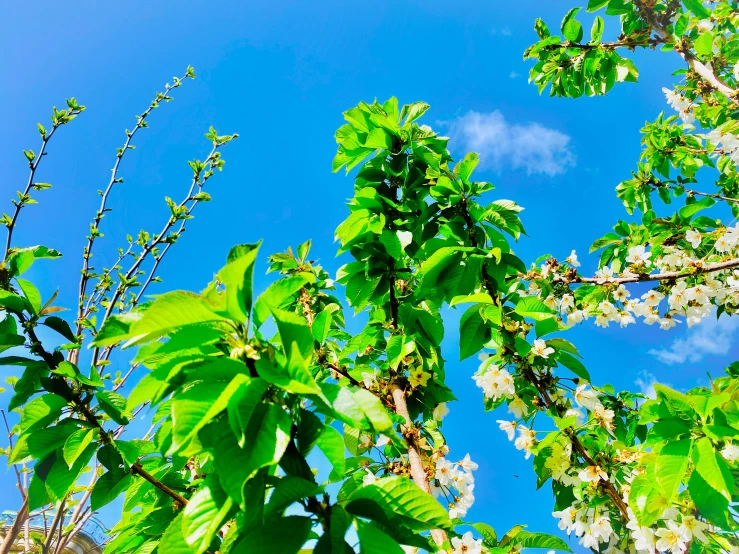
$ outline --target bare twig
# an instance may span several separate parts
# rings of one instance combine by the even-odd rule
[[[11,449],[11,451],[14,446],[12,436],[12,432],[9,426],[7,419],[6,414],[4,409],[0,409],[0,414],[2,417],[7,433],[9,445]],[[19,490],[23,499],[25,499],[27,494],[26,490],[22,483],[21,476],[16,464],[13,465],[17,479]]]
[[[58,128],[67,122],[60,122],[55,119],[52,128],[48,133],[42,131],[42,143],[38,155],[29,162],[30,168],[30,172],[26,187],[18,201],[14,201],[15,209],[14,213],[10,221],[6,224],[8,230],[4,257],[3,261],[7,261],[10,252],[13,233],[21,210],[28,202],[28,196],[35,183],[34,180],[36,171],[42,159],[46,154],[45,150],[48,143]],[[80,106],[80,109],[74,109],[70,107],[66,112],[61,112],[71,119],[80,114],[84,107]]]
[[[78,304],[77,335],[82,332],[82,319],[86,317],[84,303],[86,292],[86,287],[90,277],[90,270],[89,261],[92,256],[92,250],[95,239],[98,235],[98,230],[100,223],[106,212],[112,210],[107,205],[109,196],[115,184],[123,181],[118,176],[118,171],[122,160],[126,152],[132,148],[131,143],[133,138],[140,129],[146,127],[146,119],[153,109],[157,108],[162,100],[168,101],[172,97],[166,96],[171,90],[180,86],[187,78],[193,76],[189,67],[188,72],[181,78],[176,80],[171,87],[168,83],[165,88],[165,94],[158,93],[157,97],[143,113],[137,117],[137,122],[132,131],[127,131],[127,138],[123,147],[118,150],[114,166],[111,171],[111,177],[105,190],[102,194],[100,206],[91,225],[91,229],[87,244],[83,252],[83,266],[80,279]],[[78,355],[77,351],[72,351],[69,356],[76,361]]]

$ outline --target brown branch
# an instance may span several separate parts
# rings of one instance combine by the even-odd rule
[[[132,131],[127,132],[127,138],[123,147],[118,152],[114,166],[111,172],[111,177],[105,190],[102,194],[101,203],[94,219],[88,241],[83,252],[83,265],[79,288],[79,302],[76,335],[80,334],[82,330],[81,320],[86,316],[84,312],[84,301],[87,284],[90,278],[89,269],[90,271],[89,261],[92,256],[92,250],[99,225],[106,212],[111,210],[107,206],[108,198],[115,184],[123,181],[118,176],[118,171],[122,160],[125,154],[131,148],[131,142],[136,133],[142,128],[146,126],[146,119],[153,109],[157,108],[162,99],[170,99],[166,95],[174,88],[178,87],[192,74],[189,70],[181,79],[176,80],[173,86],[167,84],[165,90],[165,96],[161,97],[157,92],[157,97],[137,120],[136,124]],[[72,357],[76,361],[78,354]]]
[[[735,198],[732,198],[713,193],[707,193],[699,191],[682,187],[685,192],[688,196],[701,196],[710,198],[720,200],[726,201],[732,203],[739,203],[739,199]],[[652,185],[657,188],[662,188],[673,189],[676,187],[672,184],[661,182],[653,182]]]
[[[537,390],[547,411],[553,404],[559,413],[563,412],[563,407],[553,401],[549,395],[547,389],[541,382],[534,371],[526,365],[522,365],[521,369],[523,376],[533,384]],[[628,508],[614,484],[609,481],[599,481],[600,485],[622,514],[622,515],[628,519]],[[563,432],[569,439],[573,445],[573,449],[583,458],[588,465],[593,466],[598,465],[581,442],[573,429],[567,429]]]
[[[739,257],[722,262],[706,265],[702,267],[694,267],[692,271],[688,273],[677,271],[653,274],[643,274],[632,277],[605,278],[591,277],[586,278],[577,275],[574,279],[561,278],[556,279],[559,281],[577,283],[595,283],[599,284],[612,283],[616,284],[667,280],[672,279],[686,278],[692,276],[721,271],[739,266]]]
[[[416,484],[427,493],[431,495],[431,490],[428,476],[424,467],[417,441],[418,433],[413,424],[408,410],[405,391],[394,381],[390,386],[390,390],[394,401],[395,408],[395,412],[404,418],[405,422],[401,428],[406,444],[408,454],[411,476]],[[446,532],[440,529],[432,529],[431,535],[437,545],[441,545],[447,540],[447,536]]]
[[[63,526],[64,514],[67,497],[65,496],[61,501],[50,527],[50,528],[45,541],[42,547],[42,554],[48,554],[50,546],[56,531],[58,525],[60,529],[60,533]]]
[[[600,49],[614,49],[623,47],[627,48],[646,47],[655,47],[665,42],[664,37],[648,37],[641,40],[628,40],[591,44],[573,43],[568,41],[558,44],[545,46],[542,50],[547,51],[551,51],[558,50],[562,48],[572,48],[584,51]]]
[[[143,468],[140,463],[136,463],[131,466],[131,474],[138,475],[147,481],[155,487],[169,496],[179,503],[181,507],[187,506],[188,500],[175,491],[171,489],[158,480],[145,470]]]
[[[12,432],[9,426],[5,411],[6,410],[0,409],[0,414],[4,422],[4,425],[7,432],[8,440],[11,450],[13,449],[14,445],[12,437]],[[13,465],[18,483],[19,490],[21,494],[22,499],[25,499],[27,494],[26,490],[22,483],[21,476],[16,464]]]
[[[104,428],[97,417],[91,410],[88,405],[83,402],[79,394],[75,393],[64,378],[59,378],[59,383],[66,387],[66,393],[75,400],[77,411],[90,423],[99,429],[103,435],[106,433]],[[56,362],[51,354],[44,350],[32,326],[22,313],[16,313],[27,332],[32,343],[35,347],[35,352],[42,357],[47,364],[52,369],[56,368]],[[138,474],[157,488],[166,493],[183,506],[187,504],[187,500],[176,492],[171,490],[143,469],[138,463],[131,467],[132,474]]]
[[[690,68],[704,80],[731,102],[735,104],[739,104],[738,91],[728,86],[716,76],[712,70],[698,59],[691,51],[684,48],[679,44],[675,46],[675,50],[686,62]],[[651,29],[661,37],[666,44],[672,42],[672,37],[665,27],[658,19],[657,15],[647,4],[644,0],[634,0],[634,3],[638,10],[643,20],[649,25]]]
[[[0,554],[9,554],[20,532],[20,531],[28,517],[28,496],[23,501],[21,508],[17,513],[13,524],[6,533],[0,546]]]

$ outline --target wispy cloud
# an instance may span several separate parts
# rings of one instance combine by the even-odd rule
[[[514,79],[520,76],[517,72],[514,71],[510,73],[509,77],[512,79]]]
[[[654,386],[657,382],[656,377],[652,374],[646,371],[642,371],[639,375],[635,382],[635,384],[639,389],[640,392],[649,398],[653,399],[656,398],[656,392]]]
[[[739,326],[739,318],[725,317],[718,319],[713,315],[706,318],[699,324],[687,331],[685,337],[674,339],[669,346],[659,349],[653,349],[648,352],[665,364],[671,365],[687,362],[695,363],[702,360],[706,355],[724,355],[729,352],[734,334]]]
[[[548,128],[536,122],[518,123],[510,123],[499,110],[488,113],[482,113],[471,111],[452,121],[441,122],[447,126],[452,143],[468,151],[479,153],[481,166],[498,170],[507,169],[525,169],[528,174],[545,174],[551,176],[563,173],[569,168],[575,165],[576,158],[570,147],[570,137],[562,132]]]

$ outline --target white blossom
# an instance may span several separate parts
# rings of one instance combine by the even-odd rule
[[[451,554],[481,554],[482,550],[482,540],[480,539],[475,540],[471,532],[467,531],[461,538],[457,537],[453,537],[451,540],[451,544],[454,549]]]
[[[535,355],[546,359],[551,354],[555,352],[554,348],[548,347],[545,341],[541,339],[535,339],[532,346],[532,351]]]
[[[578,260],[578,258],[575,250],[572,250],[571,255],[566,258],[566,262],[567,262],[574,267],[580,267],[581,265]]]
[[[449,409],[446,403],[439,403],[434,409],[432,415],[433,419],[438,421],[442,421],[445,416],[449,413]]]
[[[702,238],[700,232],[691,229],[686,232],[686,239],[691,245],[694,249],[698,247],[701,243]]]
[[[633,264],[649,264],[651,257],[651,252],[646,252],[646,247],[642,245],[639,245],[629,248],[627,258],[626,256],[626,261]]]
[[[721,451],[721,455],[728,461],[732,463],[739,460],[739,446],[729,443]]]
[[[512,441],[514,439],[516,427],[517,427],[517,423],[512,421],[497,420],[498,425],[499,423],[499,428],[507,434],[508,440]]]
[[[669,551],[673,554],[679,554],[686,549],[686,543],[690,540],[691,534],[684,526],[680,525],[673,521],[666,521],[667,527],[658,529],[654,534],[659,538],[656,543],[656,548],[661,552],[665,552]]]

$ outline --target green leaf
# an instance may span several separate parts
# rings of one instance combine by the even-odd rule
[[[326,340],[330,331],[333,320],[332,312],[324,310],[317,314],[311,327],[311,332],[315,341],[322,343]]]
[[[312,482],[298,477],[290,476],[285,476],[277,481],[264,511],[265,517],[280,515],[291,505],[301,499],[318,495],[323,492],[323,488]]]
[[[470,525],[477,530],[482,537],[484,542],[491,547],[494,547],[497,543],[497,535],[493,527],[487,524],[483,523],[475,523]]]
[[[664,385],[659,384],[655,384],[654,388],[659,399],[664,402],[668,410],[674,415],[680,418],[690,420],[695,416],[695,412],[691,403],[689,397]]]
[[[695,50],[699,55],[704,56],[711,56],[713,52],[713,36],[711,32],[707,31],[698,36],[694,43]],[[681,217],[687,217],[682,215],[682,209],[681,212]]]
[[[694,471],[691,475],[688,485],[688,491],[693,501],[701,516],[705,518],[708,522],[718,526],[720,529],[728,531],[736,529],[737,526],[729,510],[729,501],[721,494],[704,480],[698,472]]]
[[[63,408],[67,407],[67,401],[63,398],[54,394],[45,394],[36,398],[27,404],[23,409],[19,426],[21,434],[27,433],[46,426],[60,416]]]
[[[390,477],[379,479],[375,483],[359,488],[353,493],[345,507],[350,514],[371,519],[383,518],[399,520],[412,531],[417,532],[436,528],[445,529],[451,529],[452,523],[446,510],[430,495],[422,490],[415,483],[405,478]]]
[[[665,497],[655,479],[653,474],[641,474],[633,479],[631,486],[631,490],[629,494],[630,504],[639,523],[644,526],[650,526],[654,524],[667,506]]]
[[[557,355],[557,360],[559,364],[569,369],[579,377],[588,382],[592,382],[588,371],[582,363],[575,357],[564,351],[560,350]],[[546,344],[551,345],[551,340]]]
[[[18,407],[23,405],[27,400],[41,388],[40,379],[49,375],[49,369],[46,362],[29,360],[25,364],[26,366],[20,378],[16,383],[14,389],[15,393],[9,402],[8,409],[13,410]]]
[[[10,277],[14,277],[23,273],[28,270],[36,259],[47,258],[53,259],[61,256],[61,253],[53,249],[48,248],[44,246],[33,246],[19,249],[14,249],[12,253],[8,256],[8,268]]]
[[[367,148],[378,149],[390,149],[392,146],[392,140],[389,134],[383,129],[378,127],[372,130],[367,136],[367,138],[363,146]]]
[[[415,343],[412,339],[402,335],[393,335],[388,339],[386,348],[388,365],[395,370],[405,357],[414,352],[416,348]]]
[[[233,395],[250,381],[249,377],[243,374],[238,374],[228,383],[221,381],[200,383],[175,396],[172,405],[172,443],[169,451],[170,455],[183,450],[199,431],[226,409]]]
[[[297,390],[293,392],[308,394],[320,391],[309,370],[313,355],[313,337],[310,329],[305,319],[298,315],[290,312],[274,309],[272,313],[276,322],[287,360],[287,371],[293,382],[302,384],[302,390]]]
[[[3,307],[9,310],[14,311],[19,313],[23,312],[25,305],[24,299],[20,296],[5,290],[0,290],[0,307]]]
[[[519,315],[537,320],[547,319],[556,314],[556,312],[544,304],[539,298],[530,296],[520,298],[514,310]]]
[[[596,16],[593,22],[591,30],[591,44],[596,44],[600,43],[604,30],[604,22],[602,16]]]
[[[193,554],[201,554],[206,551],[217,534],[233,505],[233,501],[223,490],[219,483],[218,478],[211,474],[207,476],[206,481],[189,500],[184,509],[181,524],[185,541]]]
[[[72,433],[78,429],[77,425],[72,422],[66,423],[60,421],[60,424],[49,428],[37,430],[31,433],[20,435],[9,457],[8,462],[10,464],[26,463],[34,459],[41,459],[64,444],[67,439]]]
[[[564,36],[568,41],[575,42],[580,42],[583,37],[583,29],[582,24],[575,19],[575,17],[580,10],[580,8],[573,8],[564,16],[561,26],[561,30]]]
[[[566,329],[568,327],[564,326],[560,327],[559,323],[555,317],[550,317],[550,318],[538,320],[535,323],[535,331],[537,338],[540,338],[547,335],[558,331],[562,329]]]
[[[294,275],[286,278],[280,279],[271,284],[256,300],[252,314],[252,321],[258,328],[267,320],[273,309],[286,309],[293,303],[296,296],[301,289],[307,284],[311,282],[310,274],[306,274]]]
[[[218,439],[214,445],[216,470],[223,487],[234,501],[241,503],[244,485],[260,468],[277,464],[280,460],[291,441],[291,433],[292,421],[283,408],[274,404],[258,404],[250,418],[246,431],[246,449],[242,450],[238,445],[227,422],[220,425]]]
[[[693,461],[695,465],[695,470],[700,474],[701,478],[720,494],[729,502],[732,497],[732,493],[734,489],[734,483],[732,475],[729,469],[721,456],[716,452],[710,439],[703,437],[696,442],[693,449]]]
[[[273,520],[269,520],[252,530],[240,539],[229,552],[229,554],[297,554],[308,539],[313,522],[310,518],[299,516],[290,516]]]
[[[248,381],[231,396],[227,405],[227,412],[229,424],[241,447],[244,447],[246,443],[246,434],[248,427],[249,421],[257,405],[261,402],[263,397],[270,385],[262,378],[253,378]]]
[[[663,446],[656,459],[655,464],[655,471],[657,479],[665,494],[667,501],[670,502],[677,493],[688,468],[692,443],[692,439],[685,439],[674,442],[669,442]]]
[[[683,0],[683,2],[688,9],[694,14],[701,19],[708,19],[711,15],[710,10],[704,7],[701,0]]]
[[[229,314],[233,320],[243,324],[246,320],[247,316],[251,311],[252,303],[253,272],[254,264],[261,242],[253,244],[245,244],[234,247],[229,253],[227,265],[219,271],[217,278],[225,285],[226,305]]]
[[[77,481],[85,467],[90,461],[97,448],[96,444],[88,444],[78,456],[75,461],[71,466],[61,457],[57,456],[56,460],[50,470],[45,480],[47,490],[52,500],[59,501],[66,496]]]
[[[705,197],[700,200],[687,204],[679,210],[679,214],[681,218],[686,219],[690,218],[697,213],[704,209],[712,207],[716,202],[716,201],[709,197]]]
[[[131,325],[142,318],[145,313],[140,310],[109,316],[104,322],[102,326],[95,336],[89,346],[107,346],[115,344],[131,336],[130,331]]]
[[[63,458],[69,468],[72,467],[80,456],[90,444],[95,436],[97,431],[93,429],[80,429],[69,436],[65,442],[63,448]]]
[[[520,547],[520,549],[525,548],[537,548],[559,550],[567,552],[573,552],[565,541],[558,537],[543,533],[532,533],[521,529],[510,542]]]
[[[611,0],[588,0],[587,11],[590,12],[595,11],[607,5],[610,1]]]
[[[360,554],[405,554],[403,548],[398,544],[396,540],[383,532],[374,525],[357,519],[357,533],[360,545]]]
[[[67,322],[63,319],[55,316],[48,316],[42,323],[55,331],[71,342],[77,342],[77,338]]]
[[[176,291],[160,296],[143,312],[143,316],[130,324],[129,335],[132,339],[130,343],[142,338],[157,338],[190,325],[214,325],[226,319],[214,311],[215,307],[204,298],[196,294],[182,291]],[[97,341],[93,341],[94,346],[100,345]]]
[[[121,395],[112,391],[97,391],[95,396],[101,409],[115,422],[120,425],[124,425],[128,424],[132,415],[126,411],[127,400]]]
[[[41,310],[42,304],[41,294],[37,288],[29,281],[19,278],[15,278],[29,306],[32,313],[36,314]]]
[[[114,500],[123,492],[129,488],[133,479],[131,474],[120,468],[116,468],[102,475],[95,484],[90,499],[90,504],[93,511],[98,510]]]
[[[483,318],[480,313],[479,305],[474,305],[468,308],[460,320],[460,361],[465,359],[480,351],[487,340],[487,326]]]
[[[326,425],[317,443],[318,447],[324,454],[332,466],[338,476],[343,477],[346,470],[345,447],[344,442],[342,438],[341,433],[329,425]]]

